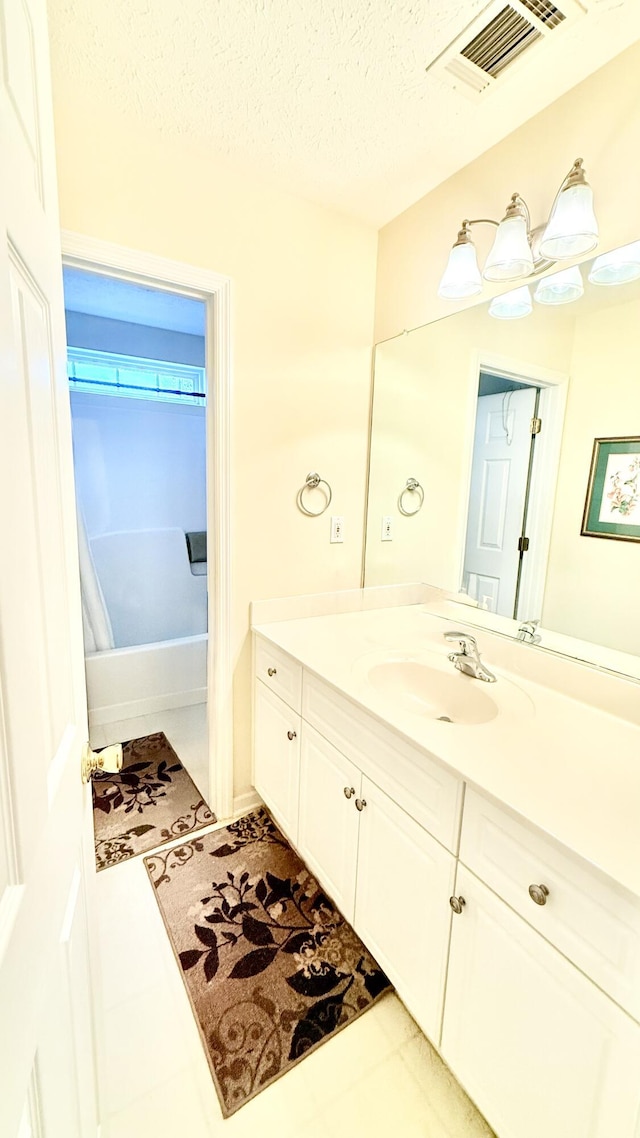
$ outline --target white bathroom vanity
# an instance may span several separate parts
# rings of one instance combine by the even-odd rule
[[[254,605],[254,785],[280,827],[387,973],[403,1002],[501,1138],[639,1138],[640,1118],[640,687],[636,683],[482,630],[475,632],[483,660],[498,680],[488,684],[456,671],[443,635],[459,626],[434,605],[411,604],[304,618],[261,620],[271,609]]]

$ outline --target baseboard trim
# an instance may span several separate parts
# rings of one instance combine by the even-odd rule
[[[207,688],[203,687],[186,691],[163,694],[96,708],[89,710],[89,727],[97,727],[141,716],[182,707],[191,706],[207,701]]]
[[[240,816],[262,805],[262,799],[252,787],[250,790],[234,797],[233,802],[233,816]]]

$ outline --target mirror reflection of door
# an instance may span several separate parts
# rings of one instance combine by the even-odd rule
[[[528,544],[526,525],[536,436],[532,431],[532,420],[536,420],[540,395],[539,388],[521,381],[481,371],[479,385],[464,559],[462,588],[483,608],[507,617],[518,618],[518,596],[523,564]]]

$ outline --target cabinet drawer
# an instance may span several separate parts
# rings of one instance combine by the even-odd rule
[[[302,718],[310,723],[410,815],[452,852],[457,852],[463,785],[462,781],[428,756],[425,752],[407,742],[318,678],[305,672],[303,685]]]
[[[301,706],[302,672],[301,665],[281,650],[256,634],[255,639],[255,675],[268,687],[281,697],[290,707],[299,713]]]
[[[469,868],[636,1019],[640,1021],[640,901],[550,838],[471,788],[467,788],[459,857]],[[529,886],[542,886],[549,890],[544,905],[536,904],[529,894]]]

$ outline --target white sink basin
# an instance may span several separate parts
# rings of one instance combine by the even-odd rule
[[[534,709],[532,701],[516,684],[500,675],[494,685],[459,672],[443,653],[441,657],[437,652],[423,651],[419,653],[376,653],[357,661],[355,670],[361,678],[387,705],[394,704],[398,710],[445,723],[471,726],[487,723],[501,715],[531,715]]]

